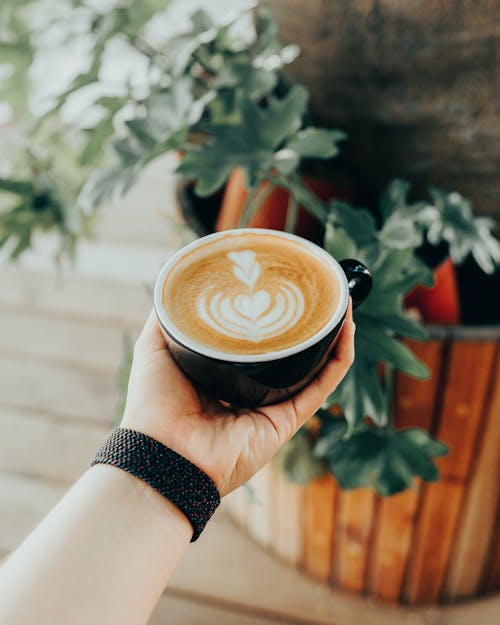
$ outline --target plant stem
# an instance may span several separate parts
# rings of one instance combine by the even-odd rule
[[[247,227],[253,216],[260,210],[276,187],[267,180],[267,184],[263,183],[256,183],[250,192],[245,202],[240,220],[239,221],[239,227]]]
[[[315,217],[322,223],[325,223],[328,213],[327,207],[302,181],[299,176],[277,176],[273,179],[275,184],[288,190],[298,203],[303,206]]]
[[[285,231],[289,233],[294,233],[296,228],[298,215],[298,210],[299,206],[297,201],[294,196],[290,194],[289,202],[288,202],[286,219],[285,226]]]
[[[8,179],[0,178],[0,190],[10,192],[19,195],[27,195],[33,193],[33,183],[30,181],[24,181]]]
[[[394,367],[388,363],[384,363],[384,375],[386,402],[387,410],[381,423],[382,427],[393,427],[394,419],[394,391],[395,387],[394,380],[395,376]]]

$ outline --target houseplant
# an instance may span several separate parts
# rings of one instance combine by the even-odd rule
[[[240,223],[246,225],[261,209],[273,188],[284,189],[289,195],[286,227],[294,231],[301,204],[325,227],[324,247],[338,258],[354,256],[366,261],[373,271],[376,285],[367,306],[356,313],[358,354],[355,366],[315,420],[295,437],[281,455],[281,463],[290,477],[303,484],[329,470],[344,489],[372,486],[382,495],[396,494],[413,484],[415,476],[429,482],[439,478],[434,458],[446,454],[446,447],[423,429],[394,429],[392,403],[395,369],[416,377],[426,377],[429,371],[401,339],[425,339],[426,331],[420,322],[405,313],[402,298],[416,286],[432,284],[432,272],[419,256],[423,243],[444,244],[457,262],[471,252],[485,271],[492,271],[500,256],[499,245],[491,235],[492,221],[474,217],[465,198],[436,188],[420,201],[409,201],[407,183],[397,180],[388,186],[377,210],[356,209],[345,202],[321,200],[302,179],[304,165],[335,157],[345,136],[342,131],[315,127],[310,120],[307,89],[288,81],[282,69],[298,54],[295,46],[281,46],[270,13],[258,11],[256,32],[247,20],[242,30],[239,14],[218,23],[204,11],[196,11],[184,33],[153,43],[146,30],[157,11],[156,3],[131,2],[103,11],[81,6],[93,47],[89,63],[30,123],[29,142],[44,146],[43,156],[33,149],[33,163],[23,179],[5,176],[0,183],[6,199],[0,221],[0,241],[14,259],[29,247],[35,230],[52,229],[62,234],[63,250],[72,246],[100,204],[118,199],[130,186],[147,163],[166,151],[182,151],[178,173],[193,183],[195,192],[203,196],[219,190],[236,168],[244,169],[248,190]],[[146,78],[141,85],[127,83],[113,92],[105,91],[100,74],[107,49],[117,38],[140,55],[147,67]],[[63,119],[64,108],[92,86],[95,90],[92,102],[98,113],[79,128]],[[37,48],[37,37],[21,28],[20,46]],[[68,36],[65,11],[52,20]],[[80,209],[75,210],[71,200],[78,192]],[[13,11],[10,24],[17,25],[18,14]],[[28,67],[31,52],[20,59]],[[67,181],[64,194],[61,189],[61,181]]]

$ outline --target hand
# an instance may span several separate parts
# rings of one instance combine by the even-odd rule
[[[208,474],[216,484],[221,495],[225,495],[246,481],[272,458],[287,440],[319,409],[326,398],[338,385],[347,372],[354,359],[354,326],[350,302],[339,341],[329,362],[305,389],[286,401],[256,409],[238,409],[222,405],[195,387],[176,364],[169,351],[153,310],[149,316],[143,330],[136,343],[125,411],[121,426],[142,432],[156,439],[188,459]]]

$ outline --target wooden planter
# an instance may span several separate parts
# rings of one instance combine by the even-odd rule
[[[420,426],[430,431],[450,446],[451,454],[438,460],[442,479],[434,484],[417,483],[413,489],[389,498],[379,498],[370,488],[343,492],[329,475],[303,488],[289,483],[272,463],[254,477],[251,483],[257,501],[252,504],[243,488],[228,497],[227,506],[240,525],[262,545],[317,580],[352,592],[410,604],[446,602],[500,590],[499,475],[500,407],[500,328],[433,327],[430,341],[408,343],[433,372],[430,381],[418,381],[403,375],[397,377],[395,392],[396,427]]]

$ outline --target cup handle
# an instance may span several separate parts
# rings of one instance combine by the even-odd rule
[[[357,260],[353,259],[346,259],[339,262],[347,278],[349,291],[352,298],[353,308],[355,308],[361,304],[366,298],[370,292],[372,287],[372,277],[370,271],[364,264]]]

